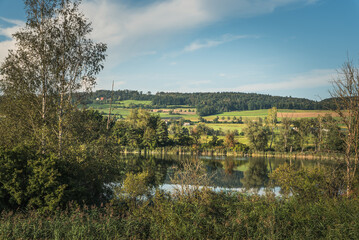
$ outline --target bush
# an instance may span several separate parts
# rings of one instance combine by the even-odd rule
[[[123,197],[121,196],[128,197],[132,200],[136,200],[136,198],[140,197],[146,194],[148,194],[150,189],[147,183],[148,173],[149,172],[142,172],[137,174],[131,173],[127,173],[124,181],[122,185],[119,190],[119,197]]]
[[[61,183],[60,178],[61,174],[58,169],[57,162],[58,164],[57,158],[52,155],[36,154],[33,148],[21,145],[11,150],[4,150],[0,151],[0,165],[2,166],[0,169],[0,195],[1,209],[12,209],[28,207],[29,208],[39,208],[43,210],[53,210],[59,205],[62,200],[66,184]]]
[[[309,169],[302,168],[296,169],[292,166],[287,164],[283,164],[276,169],[269,177],[280,187],[283,194],[287,196],[292,195],[297,199],[301,201],[314,201],[319,199],[336,197],[340,195],[344,188],[345,182],[343,177],[343,173],[335,168],[328,167],[325,169],[317,167]]]

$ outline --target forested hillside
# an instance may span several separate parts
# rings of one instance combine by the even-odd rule
[[[151,100],[153,108],[163,108],[171,106],[187,105],[191,107],[196,107],[197,113],[201,116],[206,116],[231,111],[257,110],[262,109],[268,109],[274,107],[281,109],[324,110],[331,107],[332,101],[328,99],[319,102],[303,98],[285,97],[251,93],[230,92],[198,93],[183,93],[159,92],[155,94],[147,93],[143,93],[142,91],[128,90],[120,90],[112,92],[108,90],[98,90],[92,94],[91,98],[87,102],[89,103],[96,102],[105,102],[109,100],[113,94],[114,101],[131,100]]]

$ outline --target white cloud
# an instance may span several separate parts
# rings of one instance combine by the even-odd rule
[[[233,17],[237,18],[250,17],[270,13],[281,7],[296,4],[303,5],[315,3],[318,0],[203,0],[155,0],[151,3],[142,6],[125,4],[132,1],[104,0],[84,0],[81,7],[85,15],[93,24],[93,31],[92,36],[96,41],[100,41],[108,44],[108,60],[106,64],[106,70],[116,66],[121,62],[128,60],[129,58],[152,54],[155,54],[176,36],[180,36],[184,31],[190,30],[202,27],[221,20],[228,17]],[[217,46],[226,42],[236,40],[232,38],[241,37],[239,36],[229,36],[215,40],[197,41],[186,47],[186,51],[194,51],[203,48]],[[8,38],[24,23],[21,21],[1,18],[2,20],[13,24],[13,27],[0,28],[0,34]],[[0,42],[0,62],[7,54],[7,50],[14,47],[14,41],[7,40]]]
[[[144,52],[155,49],[161,48],[168,39],[182,30],[186,30],[205,22],[209,21],[211,17],[199,5],[199,1],[195,0],[176,0],[156,2],[144,7],[132,8],[120,2],[112,0],[88,0],[83,3],[82,7],[86,16],[89,16],[93,24],[94,31],[92,35],[95,40],[107,43],[109,47],[109,53],[110,61],[115,61],[120,62],[132,57],[137,57],[139,52]]]
[[[275,9],[292,4],[311,4],[318,0],[207,0],[161,0],[139,7],[135,7],[125,4],[121,1],[111,0],[85,0],[82,5],[85,15],[89,17],[93,24],[94,29],[93,36],[96,40],[109,44],[109,57],[113,56],[111,61],[123,61],[133,57],[138,56],[138,52],[142,52],[160,48],[175,35],[180,35],[183,31],[197,28],[223,19],[227,17],[249,17],[273,12]],[[221,40],[195,43],[187,48],[188,51],[195,50],[205,47],[210,47],[222,44]]]
[[[0,25],[0,36],[6,37],[9,40],[0,41],[0,62],[2,62],[8,54],[8,50],[11,49],[15,49],[15,42],[13,38],[12,40],[12,35],[17,32],[20,28],[24,26],[26,24],[22,21],[16,20],[12,20],[0,17],[0,19],[4,21],[13,25],[14,26],[6,27],[1,27]]]
[[[254,36],[242,35],[237,35],[235,36],[233,35],[228,34],[223,36],[219,39],[214,39],[216,40],[211,39],[203,40],[202,41],[198,40],[192,43],[184,48],[184,52],[190,52],[198,50],[204,48],[208,48],[217,46],[222,44],[240,39],[249,38],[253,37]]]
[[[307,73],[304,73],[300,75],[292,77],[287,81],[268,83],[264,83],[250,84],[241,86],[236,90],[243,92],[258,92],[278,90],[291,90],[311,88],[326,86],[330,85],[330,81],[334,79],[337,73],[336,70],[330,69],[316,69],[318,70],[313,70]]]
[[[15,41],[11,40],[7,40],[9,41],[4,41],[0,42],[0,65],[1,63],[5,58],[8,54],[8,50],[10,49],[14,49],[15,47]]]
[[[114,81],[114,86],[115,88],[119,88],[121,86],[126,84],[126,82],[124,81],[116,81],[115,83]]]
[[[18,26],[24,26],[25,24],[25,22],[21,20],[11,19],[6,18],[2,17],[0,17],[0,19],[8,23]]]
[[[230,42],[240,39],[251,38],[258,38],[258,36],[244,35],[236,35],[226,34],[216,39],[211,39],[197,40],[184,47],[184,49],[180,51],[175,52],[167,53],[163,55],[163,58],[174,58],[186,53],[192,52],[205,48],[209,48],[214,47]]]
[[[227,74],[223,73],[220,73],[218,76],[222,78],[228,77],[227,76]]]

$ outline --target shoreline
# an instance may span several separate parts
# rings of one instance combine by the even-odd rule
[[[122,152],[126,155],[129,154],[137,154],[143,156],[156,155],[161,157],[165,157],[167,155],[172,155],[211,156],[225,156],[232,157],[230,156],[247,157],[255,157],[278,158],[293,159],[316,160],[344,160],[344,154],[340,153],[327,153],[297,152],[288,153],[284,152],[273,152],[269,151],[265,152],[247,152],[235,151],[231,149],[193,149],[189,147],[177,147],[173,148],[163,147],[164,148],[151,149],[153,150],[146,149],[138,150],[124,148]]]

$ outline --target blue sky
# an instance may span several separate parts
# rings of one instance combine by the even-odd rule
[[[303,97],[318,100],[329,97],[330,82],[337,76],[336,70],[340,68],[348,56],[358,63],[359,59],[359,0],[353,0],[177,0],[83,0],[81,8],[85,15],[92,21],[94,29],[91,38],[108,44],[108,55],[104,69],[98,77],[96,89],[110,89],[114,79],[116,89],[129,89],[146,91],[206,92],[229,91],[252,92],[284,96]],[[15,47],[10,35],[25,23],[25,14],[22,0],[0,0],[0,62],[6,56],[8,49]]]

